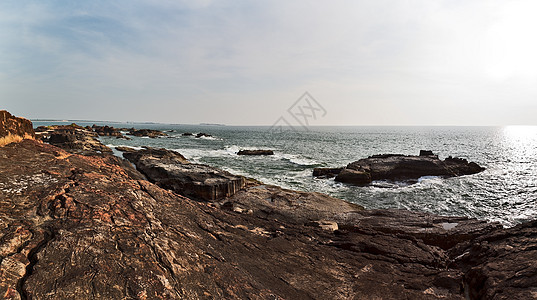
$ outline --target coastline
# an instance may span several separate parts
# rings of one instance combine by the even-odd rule
[[[472,299],[532,298],[536,295],[533,259],[537,253],[537,221],[529,222],[505,230],[498,224],[461,217],[446,217],[400,210],[366,210],[342,200],[318,193],[300,192],[258,183],[248,184],[232,195],[213,201],[192,200],[150,182],[127,162],[109,154],[86,149],[63,149],[37,141],[25,140],[0,147],[1,196],[4,200],[0,206],[2,235],[0,247],[1,272],[5,275],[0,283],[0,292],[12,299],[46,296],[88,298],[231,298],[336,299],[363,298],[464,299],[467,295]]]

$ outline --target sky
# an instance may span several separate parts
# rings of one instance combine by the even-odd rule
[[[273,125],[280,117],[294,123],[290,108],[304,100],[300,97],[306,92],[324,112],[309,120],[312,125],[537,125],[537,17],[537,1],[531,0],[442,0],[256,1],[233,0],[167,1],[21,1],[2,0],[0,4],[0,108],[31,119],[74,119],[193,124],[202,123],[220,123],[232,125]]]

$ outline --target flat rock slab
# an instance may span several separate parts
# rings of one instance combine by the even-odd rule
[[[142,150],[131,152],[124,152],[123,156],[136,165],[137,169],[143,173],[149,180],[156,183],[160,186],[174,191],[183,195],[205,200],[214,200],[231,196],[244,187],[246,183],[245,177],[234,175],[228,172],[202,164],[194,164],[190,163],[180,154],[171,150],[148,148]]]

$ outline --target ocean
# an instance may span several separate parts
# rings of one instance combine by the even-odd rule
[[[501,222],[505,226],[512,226],[523,221],[534,219],[537,215],[537,126],[477,127],[309,127],[305,129],[287,128],[280,130],[263,126],[183,125],[79,122],[83,126],[92,124],[155,129],[164,131],[169,137],[153,138],[131,137],[131,141],[112,137],[99,137],[102,142],[111,147],[122,146],[139,147],[143,146],[158,147],[176,150],[192,162],[207,164],[237,174],[257,179],[265,183],[296,190],[323,193],[370,208],[394,208],[428,212],[444,215],[473,217],[484,220]],[[313,167],[339,167],[374,154],[397,153],[417,156],[421,149],[434,151],[442,159],[448,156],[462,157],[475,162],[487,169],[482,173],[454,178],[423,177],[415,184],[400,182],[378,181],[369,186],[361,187],[339,183],[331,179],[312,178]],[[270,149],[275,151],[275,156],[239,156],[235,154],[241,149]],[[207,137],[181,136],[185,132],[198,133],[203,132],[213,136]],[[34,122],[34,126],[56,124],[63,122]]]

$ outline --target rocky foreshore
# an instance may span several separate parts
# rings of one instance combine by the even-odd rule
[[[86,149],[83,154],[69,146],[64,149],[33,139],[29,129],[25,141],[8,144],[0,149],[0,295],[7,299],[318,299],[535,299],[537,295],[537,222],[529,222],[506,230],[498,224],[460,217],[445,217],[401,210],[365,210],[357,205],[322,194],[292,191],[246,179],[244,184],[221,197],[184,197],[184,190],[167,187],[159,178],[165,174],[174,180],[192,178],[184,168],[190,164],[180,154],[163,149],[149,149],[125,152],[142,172],[106,151]],[[200,180],[192,180],[190,184],[211,185],[211,177]],[[161,168],[154,177],[152,168]]]

